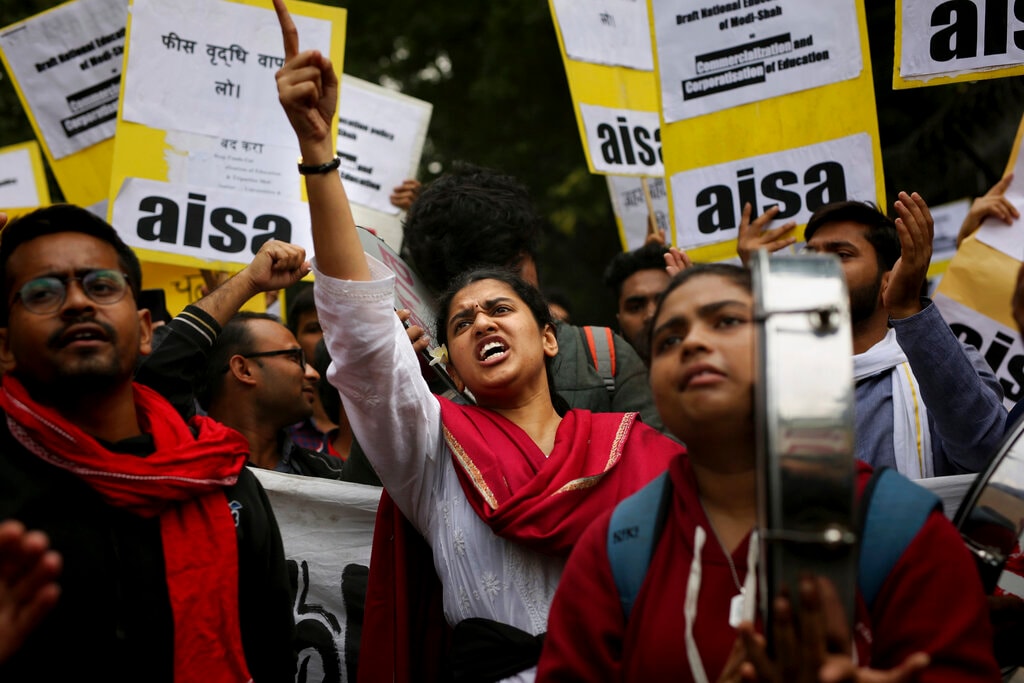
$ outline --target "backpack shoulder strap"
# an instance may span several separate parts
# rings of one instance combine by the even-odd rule
[[[633,604],[642,585],[656,544],[665,522],[672,487],[666,470],[657,477],[631,496],[618,503],[612,515],[607,536],[607,552],[613,576],[626,619],[628,620]]]
[[[613,331],[606,327],[582,326],[581,329],[584,339],[589,361],[601,377],[609,393],[614,393],[615,388],[616,363]]]
[[[874,472],[862,499],[864,512],[859,559],[858,586],[866,604],[870,608],[893,568],[932,512],[937,509],[941,511],[941,500],[932,492],[915,484],[891,468],[880,468]]]

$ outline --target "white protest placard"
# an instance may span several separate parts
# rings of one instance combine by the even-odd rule
[[[283,48],[280,28],[271,7],[261,8],[217,0],[136,0],[132,6],[132,24],[126,70],[122,119],[152,128],[201,134],[296,150],[294,134],[279,103],[274,74],[283,64]],[[303,49],[314,49],[330,55],[331,22],[297,15],[292,17],[302,38]]]
[[[929,208],[934,221],[934,225],[932,263],[949,260],[956,252],[956,240],[960,228],[970,209],[971,201],[967,199],[963,199]]]
[[[295,180],[296,150],[292,148],[237,138],[232,136],[220,137],[171,130],[166,132],[162,161],[166,164],[168,182],[214,189],[274,196],[290,201],[301,201],[300,185]]]
[[[1022,228],[1021,219],[1017,219],[1012,225],[1008,225],[1001,220],[993,216],[989,216],[982,223],[976,234],[978,240],[992,247],[1017,260],[1024,260],[1024,232]],[[1014,177],[1004,195],[1019,211],[1024,215],[1024,155],[1020,154],[1021,137],[1018,133],[1017,146],[1013,153],[1015,158],[1012,170]]]
[[[775,221],[794,220],[799,224],[806,223],[813,211],[828,203],[848,199],[872,199],[875,195],[875,178],[872,143],[869,134],[858,134],[825,142],[678,173],[671,177],[678,241],[684,249],[736,239],[743,205],[748,202],[752,205],[752,215],[759,215],[774,204],[781,207]]]
[[[297,173],[298,145],[278,99],[274,75],[284,62],[279,20],[270,4],[228,2],[224,0],[140,0],[132,5],[122,102],[115,141],[110,186],[112,222],[148,262],[212,268],[211,261],[228,271],[248,263],[260,245],[270,238],[297,243],[312,254],[308,206],[301,202],[301,176]],[[344,9],[293,1],[289,6],[305,47],[319,50],[340,65],[344,43]]]
[[[0,34],[0,46],[53,159],[61,159],[113,136],[118,103],[127,10],[126,0],[76,0],[8,28]]]
[[[989,317],[978,310],[964,305],[941,292],[949,275],[932,300],[952,330],[962,341],[971,345],[979,350],[999,380],[1004,390],[1004,405],[1008,410],[1024,397],[1024,345],[1021,341],[1019,332]],[[996,288],[1000,297],[1006,293],[1006,288],[1001,286]],[[1010,303],[1008,295],[1003,305],[1009,310]]]
[[[648,209],[643,187],[643,179],[638,177],[609,175],[606,177],[614,213],[622,229],[626,250],[632,250],[644,246],[648,233],[647,221]],[[669,218],[669,207],[664,178],[658,177],[646,178],[656,221],[659,229],[663,230],[668,234],[671,229]]]
[[[660,74],[664,120],[669,123],[745,104],[855,78],[863,69],[855,0],[700,0],[651,0]]]
[[[191,257],[207,261],[247,265],[266,241],[275,239],[299,245],[309,254],[313,254],[309,209],[306,203],[273,197],[138,178],[129,178],[122,184],[113,206],[112,223],[126,244],[137,249],[171,253],[176,257]]]
[[[899,57],[899,75],[904,78],[979,74],[996,68],[1024,64],[1024,7],[1020,3],[1001,0],[902,0],[898,24],[900,52]]]
[[[42,205],[43,194],[37,183],[36,174],[30,150],[25,146],[19,144],[18,148],[0,151],[0,207],[4,208],[27,207],[34,207]],[[38,156],[38,147],[36,152]]]
[[[553,7],[564,44],[566,54],[569,58],[581,61],[648,71],[653,70],[653,60],[647,4],[644,0],[552,0]]]
[[[435,299],[412,269],[408,267],[398,254],[381,239],[366,229],[359,228],[359,237],[365,253],[387,266],[395,275],[395,309],[404,308],[411,312],[409,323],[423,328],[431,338],[428,347],[432,349],[437,347],[434,331],[436,315],[434,304]]]
[[[281,473],[253,468],[253,471],[266,491],[280,530],[290,577],[297,637],[296,648],[305,677],[296,680],[342,683],[355,680],[356,653],[358,648],[376,509],[383,489],[377,487]]]
[[[350,202],[392,215],[398,215],[399,209],[391,204],[389,197],[393,188],[416,175],[432,111],[432,104],[387,89],[348,75],[342,77],[342,87],[339,105],[338,154],[342,160],[340,170]]]
[[[595,171],[599,172],[630,175],[662,175],[664,171],[661,149],[660,122],[658,112],[603,107],[579,103],[579,110],[586,134],[588,147]]]

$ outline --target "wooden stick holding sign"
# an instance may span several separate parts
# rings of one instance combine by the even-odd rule
[[[641,184],[647,210],[647,233],[648,237],[654,236],[658,234],[658,227],[654,208],[647,177],[641,177]]]

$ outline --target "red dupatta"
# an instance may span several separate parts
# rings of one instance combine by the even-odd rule
[[[479,516],[498,535],[547,554],[566,556],[587,525],[599,514],[644,485],[667,467],[668,459],[681,448],[669,439],[637,423],[637,413],[592,413],[586,410],[570,410],[561,420],[552,452],[546,457],[525,431],[499,414],[483,408],[455,404],[442,398],[440,402],[445,440],[452,452],[454,464],[467,498]],[[628,466],[620,467],[628,442],[633,452],[639,450],[631,440],[643,442],[644,457],[631,457]]]
[[[559,426],[552,452],[547,458],[521,428],[494,412],[473,406],[461,406],[439,397],[445,439],[452,451],[453,463],[465,493],[478,515],[497,535],[544,553],[566,556],[589,522],[662,472],[682,446],[637,421],[637,413],[591,413],[585,410],[569,410]],[[449,629],[442,612],[441,588],[434,571],[430,549],[385,493],[381,500],[375,528],[358,676],[359,682],[394,681],[398,683],[439,680],[443,654],[437,650],[446,646]]]

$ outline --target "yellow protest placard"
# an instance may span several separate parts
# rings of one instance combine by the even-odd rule
[[[882,165],[863,2],[853,0],[822,3],[818,0],[777,0],[752,8],[741,2],[707,2],[698,7],[681,0],[649,0],[655,37],[655,58],[662,114],[661,137],[675,241],[699,261],[721,260],[736,256],[735,241],[743,205],[750,201],[756,216],[773,204],[780,207],[779,218],[805,223],[813,210],[828,202],[847,198],[885,201]]]
[[[966,0],[896,0],[896,19],[894,65],[892,85],[895,90],[1024,75],[1024,18],[1017,2],[1011,12],[1006,1]]]
[[[143,284],[145,289],[160,289],[164,290],[167,310],[173,316],[179,314],[187,305],[197,302],[204,294],[203,288],[204,280],[201,272],[195,268],[162,263],[142,262]],[[241,309],[260,313],[266,310],[264,296],[257,296],[245,303]]]
[[[647,9],[642,2],[632,3],[610,0],[549,0],[581,138],[590,171],[599,174],[658,176],[662,174],[660,130]]]
[[[274,238],[298,244],[312,253],[308,209],[303,200],[301,178],[296,171],[297,143],[278,101],[274,74],[283,64],[283,45],[277,16],[268,2],[253,0],[133,0],[110,189],[112,222],[124,238],[146,261],[234,271],[248,263],[264,242]],[[335,71],[340,73],[344,51],[344,9],[293,1],[288,6],[300,34],[300,49],[315,49],[331,57]]]
[[[1024,257],[1024,225],[1019,217],[1010,225],[995,217],[987,217],[974,234],[965,239],[949,262],[934,298],[948,324],[962,340],[977,347],[999,378],[1004,390],[1008,407],[1024,398],[1024,346],[1012,314],[1011,303],[1021,262]],[[1024,133],[1024,117],[1022,119],[1006,170],[1014,176],[1004,195],[1019,211],[1024,210],[1024,159],[1019,155]]]

